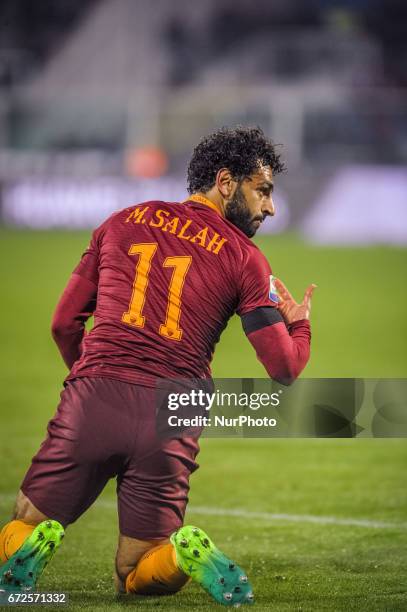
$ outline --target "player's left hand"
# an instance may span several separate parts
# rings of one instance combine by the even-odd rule
[[[298,304],[282,281],[277,278],[273,278],[279,295],[280,301],[279,300],[278,308],[284,319],[287,325],[293,322],[310,318],[311,302],[311,298],[316,285],[312,283],[306,290],[302,302]]]

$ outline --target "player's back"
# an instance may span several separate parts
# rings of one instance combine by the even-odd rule
[[[148,202],[122,210],[111,217],[95,232],[90,248],[98,257],[99,273],[97,302],[94,328],[85,339],[82,357],[74,366],[71,375],[102,375],[145,384],[154,384],[155,378],[210,377],[210,363],[215,345],[229,318],[237,308],[241,291],[239,284],[244,266],[253,250],[260,252],[239,230],[222,218],[209,201],[181,203]]]

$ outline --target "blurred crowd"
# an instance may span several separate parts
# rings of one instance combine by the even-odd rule
[[[8,188],[20,188],[27,194],[24,180],[70,178],[75,181],[110,176],[132,181],[182,177],[192,149],[201,136],[222,125],[259,124],[282,148],[289,171],[289,180],[282,176],[281,186],[293,219],[317,197],[342,166],[404,167],[407,161],[407,3],[403,0],[227,0],[152,0],[2,0],[0,7],[0,200],[10,202]],[[399,191],[404,198],[404,182]]]

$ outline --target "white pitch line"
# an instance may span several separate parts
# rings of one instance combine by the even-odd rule
[[[343,518],[327,516],[303,515],[283,513],[274,513],[250,511],[242,509],[228,509],[205,507],[192,507],[187,510],[192,513],[207,515],[221,516],[263,520],[269,522],[281,522],[310,523],[322,525],[332,525],[351,526],[378,529],[407,529],[407,523],[395,523],[363,519]]]
[[[375,529],[384,529],[407,530],[407,523],[401,522],[401,523],[378,521],[366,519],[343,518],[328,516],[323,516],[280,513],[275,513],[251,511],[237,508],[233,509],[220,508],[201,506],[190,506],[187,513],[211,516],[218,516],[242,518],[252,520],[261,520],[272,523],[277,522],[308,523],[322,525],[350,526]],[[95,505],[107,509],[116,509],[117,505],[116,501],[100,499],[95,502]],[[7,494],[0,495],[0,506],[4,506],[12,504],[15,499],[15,495]]]

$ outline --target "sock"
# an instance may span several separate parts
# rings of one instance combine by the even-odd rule
[[[4,526],[0,533],[0,562],[4,563],[20,548],[23,543],[31,534],[37,525],[30,525],[20,520],[12,520]]]
[[[126,592],[131,592],[146,595],[165,594],[174,593],[178,591],[189,581],[189,577],[180,570],[177,564],[175,551],[172,544],[162,544],[151,549],[141,557],[135,569],[127,576],[126,583]]]

